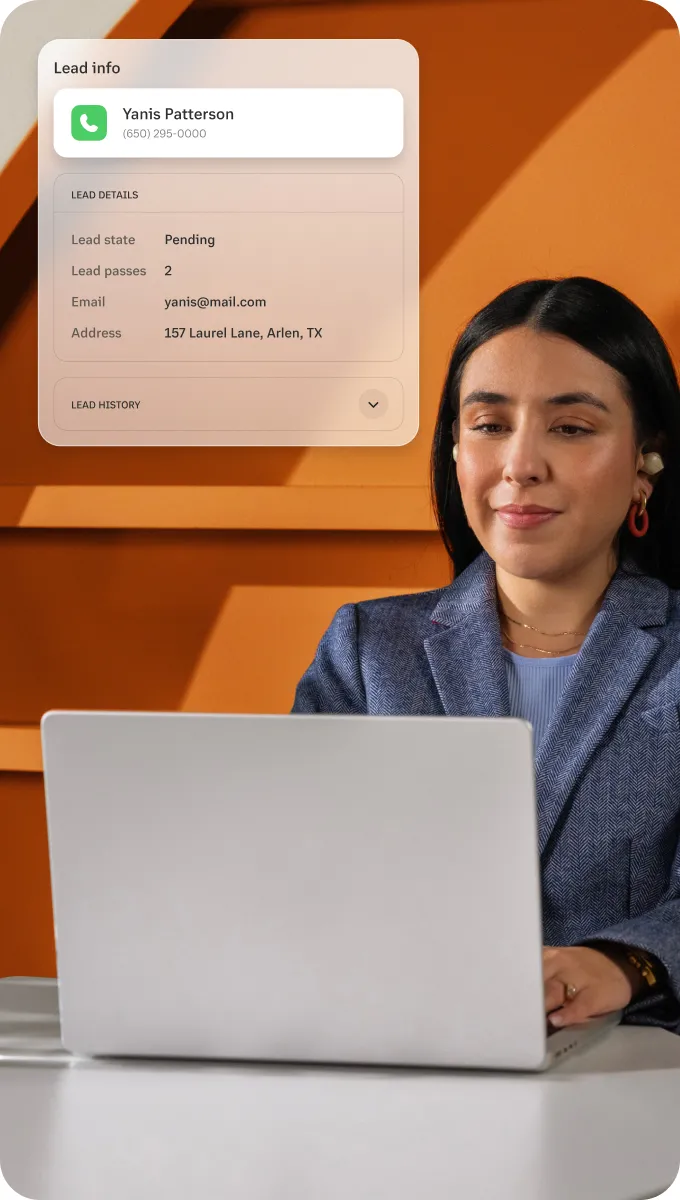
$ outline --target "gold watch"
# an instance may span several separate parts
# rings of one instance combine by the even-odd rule
[[[640,951],[626,948],[626,959],[637,970],[644,980],[648,988],[652,988],[656,986],[658,981],[656,973],[651,961],[647,956]]]

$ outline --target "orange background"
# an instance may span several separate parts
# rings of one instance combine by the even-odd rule
[[[0,177],[0,391],[4,426],[0,446],[0,974],[55,973],[44,807],[37,725],[43,711],[55,707],[285,712],[331,614],[346,600],[437,587],[451,577],[428,510],[427,465],[433,421],[448,354],[457,333],[474,310],[511,282],[537,275],[592,274],[626,291],[650,314],[680,358],[680,240],[676,237],[680,195],[680,38],[668,12],[643,0],[473,0],[454,2],[239,3],[238,10],[198,1],[184,13],[178,0],[138,0],[112,36],[347,37],[401,37],[415,44],[421,62],[421,433],[409,447],[392,450],[264,449],[58,449],[40,441],[36,422],[35,137],[31,134]]]

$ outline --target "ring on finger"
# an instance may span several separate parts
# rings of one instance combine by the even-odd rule
[[[578,990],[576,986],[572,984],[564,983],[565,995],[565,1002],[571,1001],[577,996]]]

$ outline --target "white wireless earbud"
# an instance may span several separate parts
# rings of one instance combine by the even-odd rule
[[[643,455],[643,469],[647,475],[655,475],[661,472],[664,468],[663,460],[659,454],[655,452],[651,452]]]
[[[453,447],[452,457],[454,462],[458,462],[458,444],[456,443]]]

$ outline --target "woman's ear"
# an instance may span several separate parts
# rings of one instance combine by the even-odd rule
[[[640,451],[637,462],[637,472],[633,500],[634,501],[638,500],[643,492],[648,502],[654,490],[654,480],[645,470],[643,459],[645,455]]]
[[[665,443],[665,438],[657,437],[645,443],[638,455],[637,472],[637,484],[644,492],[648,501],[652,493],[655,485],[664,469],[663,452],[662,448]]]
[[[644,468],[651,477],[659,473],[663,468],[667,456],[668,442],[667,436],[663,433],[659,433],[653,437],[645,440],[641,449],[641,453],[647,460],[648,465]]]
[[[648,503],[654,491],[654,486],[648,476],[643,474],[639,476],[639,490],[645,494]]]

